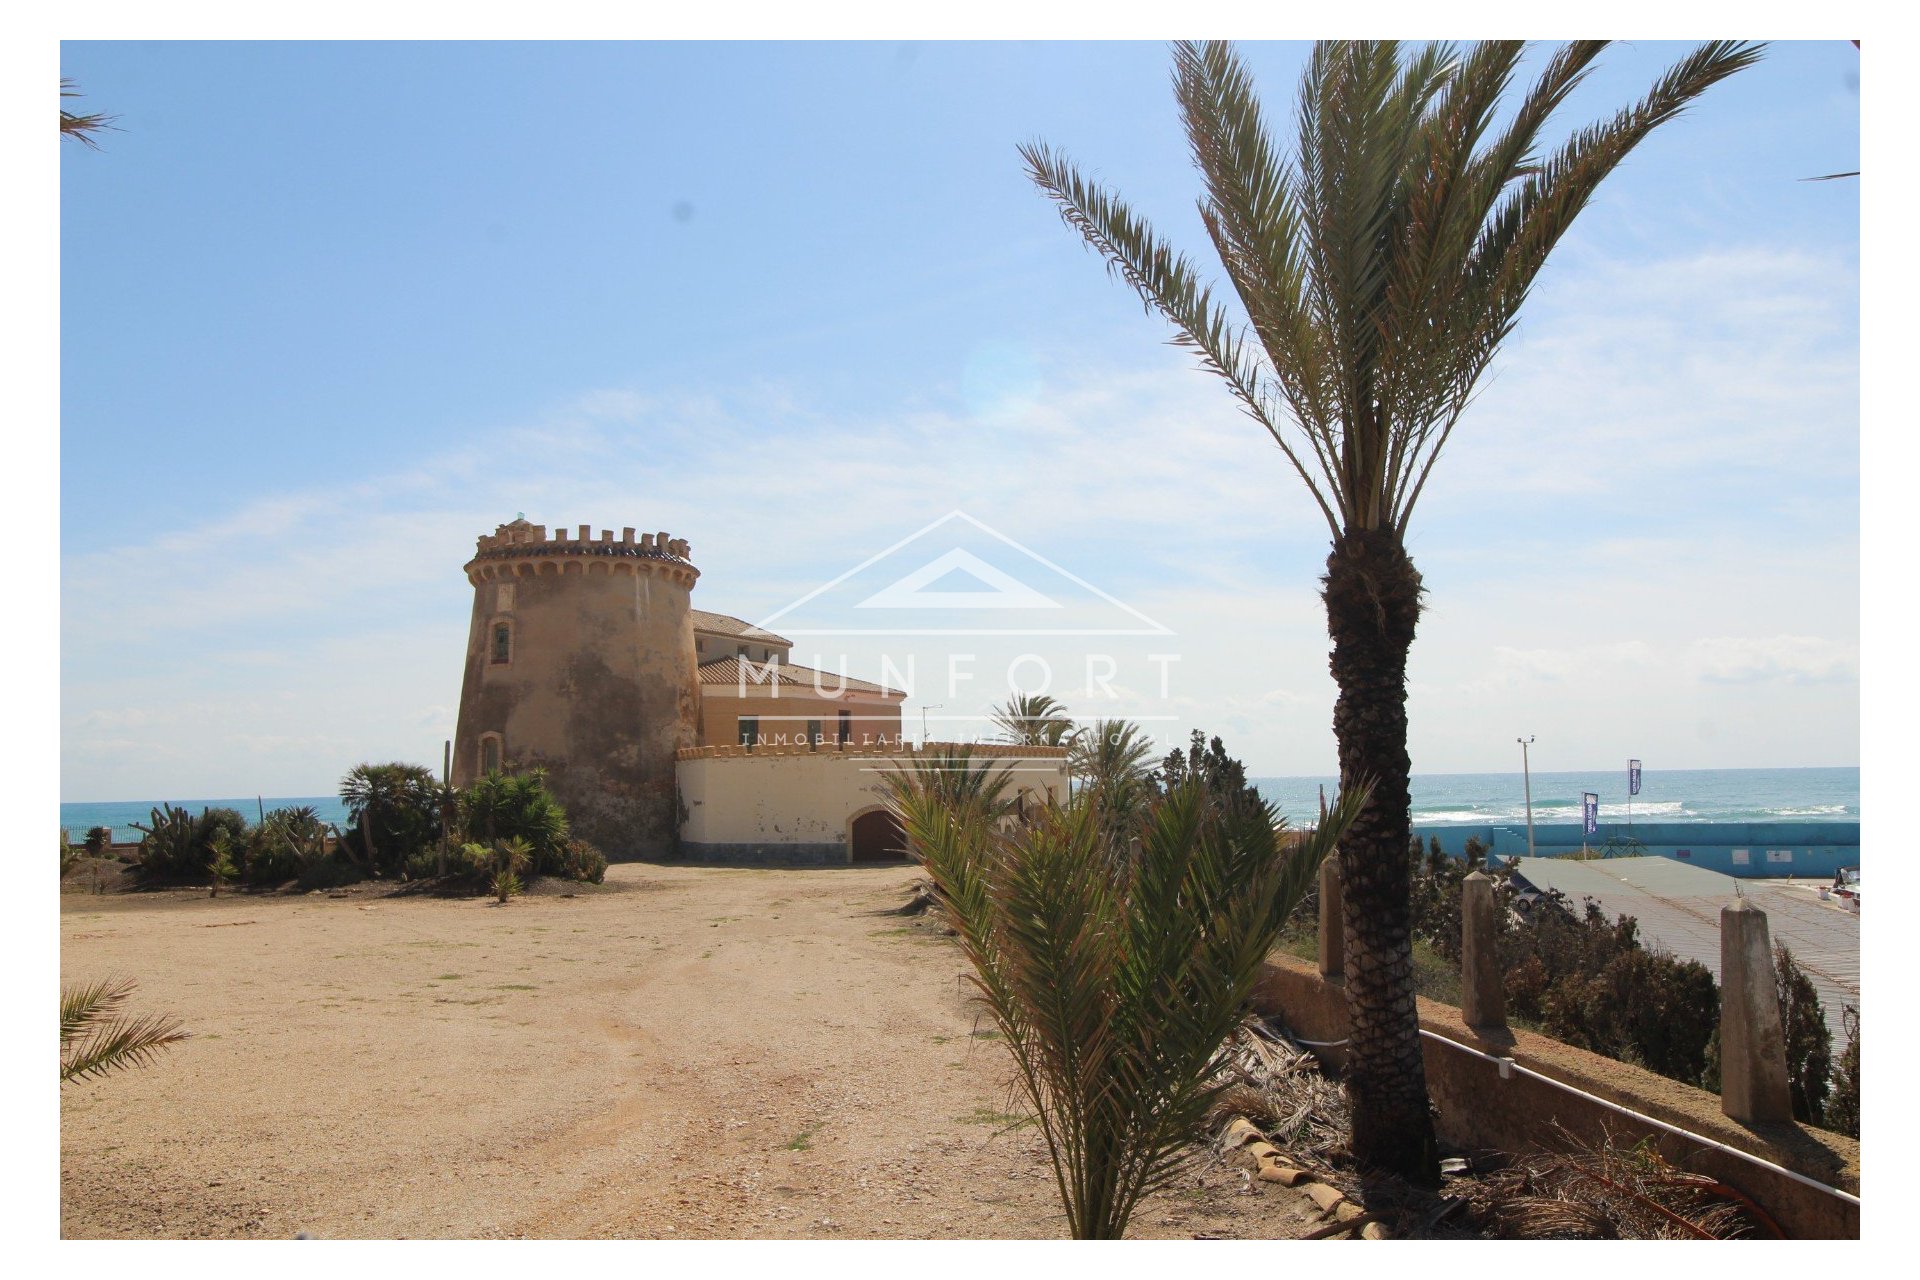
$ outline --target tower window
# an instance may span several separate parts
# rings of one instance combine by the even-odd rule
[[[505,664],[510,662],[512,642],[511,627],[505,623],[496,623],[492,631],[491,662],[495,664]]]
[[[486,735],[481,740],[481,765],[480,772],[482,776],[499,773],[501,765],[501,739],[496,735]]]

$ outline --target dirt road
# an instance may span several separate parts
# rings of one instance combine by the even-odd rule
[[[967,998],[964,957],[931,923],[872,914],[905,899],[910,869],[738,870],[618,865],[601,892],[521,898],[500,909],[477,899],[69,895],[62,901],[63,980],[134,975],[137,1008],[178,1014],[195,1036],[147,1068],[62,1090],[62,1227],[68,1237],[737,1237],[1056,1237],[1063,1233],[1050,1170],[1034,1129],[1010,1126],[1009,1059]],[[1207,1160],[1136,1213],[1134,1236],[1294,1236],[1306,1222],[1297,1197]]]

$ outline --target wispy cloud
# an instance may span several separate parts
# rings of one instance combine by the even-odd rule
[[[1257,771],[1313,772],[1331,768],[1331,683],[1317,589],[1327,530],[1282,458],[1214,381],[1166,349],[1125,370],[1087,365],[1056,351],[997,351],[957,407],[880,406],[856,419],[827,419],[787,386],[749,385],[695,394],[598,387],[534,420],[475,432],[459,449],[368,475],[347,489],[289,488],[63,561],[65,785],[72,796],[302,789],[324,784],[359,757],[437,758],[456,706],[470,590],[459,570],[477,535],[522,511],[539,523],[666,529],[693,542],[702,606],[745,615],[780,606],[951,508],[965,509],[1174,628],[1182,658],[1162,713],[1223,733]],[[1730,713],[1699,709],[1737,686],[1762,719],[1825,715],[1838,743],[1857,733],[1856,389],[1845,264],[1805,254],[1738,251],[1632,268],[1592,263],[1559,278],[1441,464],[1413,541],[1434,593],[1414,653],[1413,710],[1421,767],[1473,768],[1499,760],[1506,718],[1554,725],[1564,741],[1667,717],[1676,741]],[[1784,726],[1747,737],[1789,764],[1796,739]],[[1132,676],[1121,685],[1141,700],[1160,693]]]

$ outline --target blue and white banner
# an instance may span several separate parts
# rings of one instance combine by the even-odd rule
[[[1597,818],[1599,806],[1599,798],[1597,793],[1583,793],[1583,809],[1584,831],[1586,835],[1594,835],[1597,831]]]
[[[1631,759],[1628,766],[1629,780],[1629,796],[1639,795],[1641,788],[1641,762],[1637,759]]]

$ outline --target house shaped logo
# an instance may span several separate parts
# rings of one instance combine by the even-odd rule
[[[827,583],[758,621],[759,626],[791,637],[858,636],[992,636],[1079,637],[1164,636],[1173,634],[1168,628],[1049,559],[957,509],[860,562]]]

